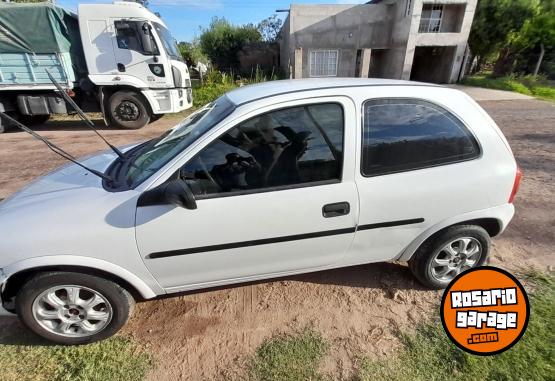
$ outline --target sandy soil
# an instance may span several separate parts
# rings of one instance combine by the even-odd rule
[[[140,304],[133,318],[124,331],[148,348],[157,363],[150,375],[151,380],[193,380],[233,378],[239,375],[247,358],[264,339],[278,332],[289,331],[311,325],[331,343],[331,350],[324,364],[325,369],[339,379],[348,377],[356,366],[353,362],[359,355],[386,356],[400,344],[395,334],[400,330],[409,330],[417,324],[435,314],[441,293],[425,290],[414,281],[405,265],[393,262],[309,274],[290,278],[188,294]],[[555,245],[555,105],[535,100],[481,102],[504,131],[524,172],[524,179],[516,203],[517,215],[503,236],[494,240],[491,264],[515,270],[530,266],[544,268],[555,265],[553,253]],[[5,197],[35,177],[60,165],[64,162],[24,133],[15,132],[0,135],[0,197]],[[101,142],[90,132],[71,121],[49,123],[35,130],[79,156],[103,149]],[[173,124],[175,119],[165,118],[142,130],[134,131],[103,130],[104,135],[116,144],[139,141],[156,135]],[[23,330],[17,321],[0,322],[1,328]]]

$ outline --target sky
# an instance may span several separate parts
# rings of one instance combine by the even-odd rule
[[[289,9],[292,0],[263,1],[251,0],[149,0],[149,8],[154,12],[158,12],[166,23],[174,36],[179,41],[190,41],[200,35],[200,27],[206,27],[214,16],[224,17],[234,24],[257,23],[275,13],[276,9]],[[76,12],[78,3],[112,3],[108,0],[57,0],[55,4]],[[303,0],[298,3],[306,4],[315,3],[362,3],[366,1],[352,0]],[[283,20],[287,13],[277,13]]]

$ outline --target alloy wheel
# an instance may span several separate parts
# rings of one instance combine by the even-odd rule
[[[48,289],[40,294],[34,301],[32,306],[32,310],[34,318],[43,328],[52,333],[63,336],[72,337],[81,337],[90,336],[98,333],[107,327],[112,319],[113,315],[113,310],[109,302],[102,294],[89,288],[75,285],[60,285]]]
[[[431,276],[441,283],[449,282],[462,272],[476,266],[477,263],[479,262],[483,252],[481,243],[476,239],[472,237],[462,237],[451,241],[445,245],[435,254],[430,263],[430,268]]]

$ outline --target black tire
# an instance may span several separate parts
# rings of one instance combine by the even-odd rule
[[[152,123],[162,118],[165,114],[152,114],[150,119],[150,123]]]
[[[417,279],[425,286],[434,289],[442,289],[448,286],[451,280],[440,280],[434,277],[432,270],[432,262],[438,253],[449,243],[457,239],[466,237],[473,238],[478,241],[481,247],[481,254],[476,263],[471,266],[472,268],[481,266],[486,262],[490,248],[490,237],[486,230],[479,226],[473,225],[456,225],[448,228],[443,231],[436,236],[424,242],[417,250],[409,261],[409,268]]]
[[[45,115],[20,115],[18,119],[21,123],[29,127],[36,126],[46,123],[50,118],[49,114]]]
[[[8,121],[1,117],[0,118],[0,134],[4,133],[8,131]]]
[[[122,129],[139,129],[145,126],[150,122],[151,114],[149,107],[145,98],[140,94],[133,91],[121,90],[111,95],[108,101],[108,106],[107,108],[109,121],[115,126]]]
[[[65,345],[76,345],[90,343],[108,338],[117,333],[128,320],[132,313],[134,306],[134,299],[128,291],[115,283],[96,276],[72,272],[46,272],[38,274],[27,281],[16,295],[15,305],[17,314],[25,325],[36,334],[52,342]],[[96,333],[88,336],[64,336],[50,331],[45,328],[34,318],[33,305],[36,299],[44,292],[53,286],[71,285],[88,288],[102,295],[110,304],[112,312],[111,320],[103,329]]]

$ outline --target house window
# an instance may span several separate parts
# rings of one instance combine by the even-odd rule
[[[330,77],[337,76],[338,54],[338,50],[314,50],[310,52],[310,77]]]
[[[419,29],[419,33],[439,33],[441,29],[442,18],[443,12],[443,5],[425,4],[423,6],[420,24]]]

